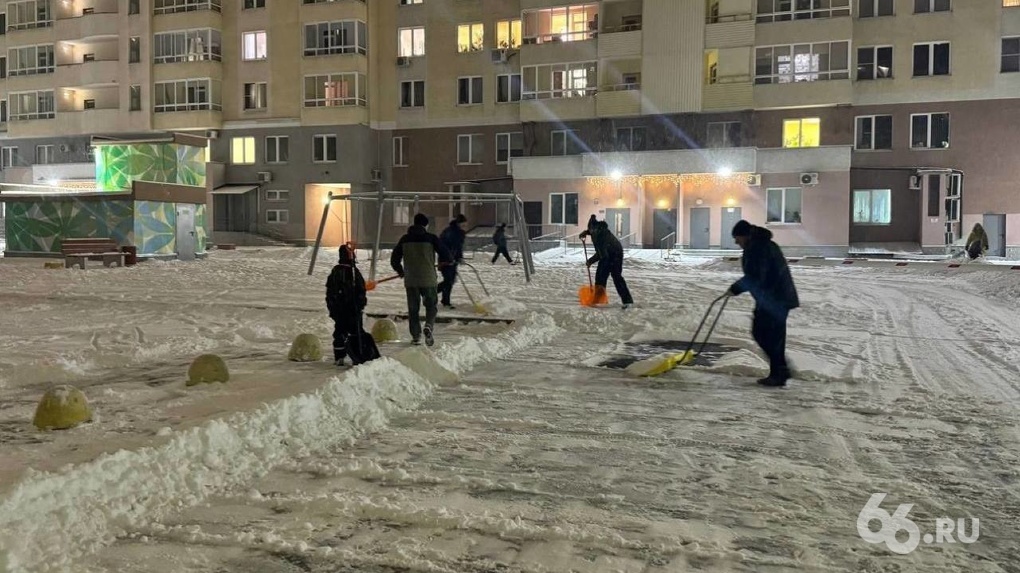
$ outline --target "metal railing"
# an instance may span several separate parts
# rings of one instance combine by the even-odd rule
[[[660,256],[665,259],[669,260],[672,256],[672,251],[676,244],[676,232],[672,232],[664,237],[660,241]]]

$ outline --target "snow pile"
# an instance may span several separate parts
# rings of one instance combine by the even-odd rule
[[[433,391],[435,385],[394,359],[384,358],[357,367],[342,378],[336,377],[318,391],[275,401],[254,412],[241,413],[182,432],[164,445],[132,451],[122,450],[79,466],[69,466],[54,474],[31,472],[0,504],[0,571],[51,571],[72,566],[77,555],[95,550],[131,528],[136,528],[181,508],[196,505],[213,494],[240,487],[283,463],[321,453],[339,444],[351,444],[358,436],[384,428],[393,414],[415,407]],[[502,357],[529,345],[550,340],[559,330],[549,316],[533,315],[529,321],[492,339],[464,338],[436,349],[436,359],[445,367],[460,374],[485,361]]]

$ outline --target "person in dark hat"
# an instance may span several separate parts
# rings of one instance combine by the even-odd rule
[[[496,250],[491,260],[491,264],[495,264],[501,254],[511,265],[515,264],[508,251],[506,233],[505,235],[506,223],[501,223],[494,233],[492,238],[493,242],[496,246]]]
[[[334,364],[342,367],[347,356],[346,348],[349,337],[361,335],[363,311],[367,304],[367,297],[365,281],[355,263],[355,253],[349,245],[342,245],[339,249],[339,258],[326,282],[326,302],[330,317],[334,322],[333,342]],[[357,363],[356,357],[351,358]]]
[[[439,267],[443,279],[438,286],[438,291],[442,305],[447,308],[452,309],[451,294],[458,275],[458,265],[463,259],[463,250],[467,233],[460,225],[468,220],[463,214],[458,214],[455,219],[451,220],[448,226],[438,237],[453,259],[454,263]]]
[[[594,284],[594,301],[601,300],[605,296],[607,281],[611,277],[622,304],[622,308],[626,310],[633,305],[633,299],[628,286],[622,274],[623,269],[624,251],[620,242],[609,229],[608,224],[604,221],[597,221],[593,214],[588,222],[588,228],[578,236],[583,240],[590,235],[595,252],[586,262],[587,267],[597,263]]]
[[[407,296],[409,328],[413,344],[420,344],[420,337],[424,334],[426,344],[431,347],[434,343],[433,330],[436,316],[438,299],[436,274],[435,270],[437,256],[440,267],[454,263],[452,258],[437,236],[427,231],[429,221],[426,215],[419,213],[414,216],[413,224],[401,238],[391,254],[391,265],[395,272],[403,279]],[[421,326],[419,314],[422,303],[425,307],[425,327]]]
[[[788,265],[781,249],[772,239],[772,232],[765,228],[756,226],[740,219],[733,227],[732,236],[743,251],[741,264],[744,275],[729,288],[728,293],[734,296],[749,291],[756,303],[753,315],[752,334],[753,338],[769,359],[770,371],[768,377],[757,380],[759,384],[772,387],[784,387],[791,374],[785,353],[788,313],[799,306],[799,298]]]

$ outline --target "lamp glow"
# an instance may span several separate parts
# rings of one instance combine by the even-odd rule
[[[725,167],[722,167],[717,170],[717,174],[723,177],[727,177],[733,174],[733,169],[727,166],[723,166]]]
[[[622,173],[619,169],[615,169],[610,173],[610,177],[615,181],[620,181],[622,178]]]

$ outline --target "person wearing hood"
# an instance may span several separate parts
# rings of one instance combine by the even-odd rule
[[[339,258],[326,282],[326,303],[330,318],[334,320],[333,344],[334,364],[341,367],[348,353],[346,349],[349,337],[361,335],[362,329],[362,316],[367,303],[367,294],[364,278],[355,264],[355,254],[348,245],[342,245],[339,249]],[[352,361],[357,361],[356,357],[352,355]]]
[[[624,252],[621,244],[609,229],[608,224],[604,221],[597,221],[593,214],[588,221],[588,228],[579,235],[581,239],[591,236],[595,252],[585,263],[589,267],[597,262],[594,284],[595,301],[601,300],[605,292],[608,278],[611,276],[622,303],[622,308],[627,309],[634,303],[627,284],[622,275]]]
[[[457,279],[458,265],[463,259],[463,252],[466,236],[466,232],[460,225],[468,220],[463,214],[458,214],[440,235],[440,240],[451,256],[455,263],[439,267],[443,279],[438,286],[438,292],[443,306],[452,309],[451,296],[453,287]]]
[[[966,241],[966,250],[970,259],[973,260],[985,254],[988,250],[989,244],[987,235],[981,223],[976,222]]]
[[[433,331],[437,310],[438,295],[437,291],[436,266],[437,256],[440,268],[453,263],[452,257],[437,236],[427,231],[428,219],[426,215],[419,213],[414,216],[413,224],[401,238],[392,252],[391,265],[397,275],[403,278],[407,297],[409,328],[413,344],[419,344],[423,333],[427,345],[431,347],[434,343]],[[425,324],[423,329],[420,320],[419,313],[423,303],[425,307]]]
[[[500,255],[504,256],[508,263],[512,265],[515,264],[508,251],[506,233],[505,235],[506,223],[501,223],[494,233],[492,238],[493,242],[496,246],[496,251],[491,260],[493,265],[498,259]]]
[[[770,371],[768,377],[757,380],[759,384],[772,387],[784,387],[791,374],[785,353],[788,313],[799,306],[799,298],[783,252],[773,240],[771,231],[751,224],[744,220],[739,220],[732,229],[732,236],[743,251],[741,262],[744,275],[729,288],[728,293],[734,296],[749,291],[756,303],[753,314],[752,337],[769,359]]]

